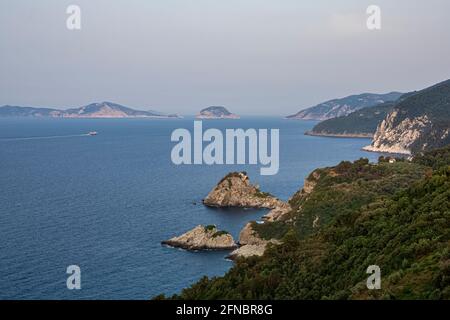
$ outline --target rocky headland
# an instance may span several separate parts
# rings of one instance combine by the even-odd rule
[[[228,232],[219,230],[213,225],[206,226],[198,225],[197,227],[181,235],[162,242],[163,245],[167,245],[188,250],[232,250],[238,248],[232,236]]]
[[[259,189],[259,186],[251,184],[248,175],[244,172],[233,172],[228,174],[223,178],[219,182],[207,196],[203,201],[206,206],[223,208],[224,207],[259,208],[272,209],[267,214],[263,216],[264,223],[268,223],[286,220],[291,209],[289,204],[280,200],[269,193],[263,192]],[[239,238],[239,248],[233,251],[229,256],[230,259],[235,259],[239,257],[261,256],[269,243],[281,243],[274,239],[268,240],[261,238],[254,229],[255,222],[250,222],[241,230]]]
[[[430,87],[408,95],[406,99],[401,99],[378,126],[373,140],[372,144],[363,149],[367,151],[405,154],[416,154],[436,148],[444,147],[450,143],[450,79]]]

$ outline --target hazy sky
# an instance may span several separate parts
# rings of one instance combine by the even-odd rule
[[[446,0],[346,0],[316,0],[312,1],[290,0],[0,0],[0,104],[64,107],[84,105],[91,102],[107,100],[138,108],[192,114],[209,105],[223,105],[233,112],[241,114],[270,114],[287,115],[328,99],[364,92],[410,91],[450,78],[450,1]],[[366,8],[372,4],[381,6],[382,30],[371,31],[366,28]],[[74,3],[81,7],[81,31],[71,31],[66,28],[66,7]]]

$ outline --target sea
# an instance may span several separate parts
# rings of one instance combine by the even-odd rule
[[[237,239],[242,228],[248,221],[259,220],[266,210],[214,209],[203,206],[201,201],[223,176],[232,171],[247,171],[252,183],[286,201],[301,188],[307,175],[316,168],[335,165],[344,160],[354,160],[364,157],[376,162],[378,154],[361,151],[362,147],[370,143],[370,139],[335,138],[307,136],[303,134],[315,125],[315,121],[296,121],[273,117],[244,117],[239,120],[203,120],[203,129],[216,128],[223,131],[229,128],[280,129],[280,162],[278,175],[261,176],[259,165],[174,165],[171,160],[171,151],[175,143],[171,141],[171,133],[178,128],[193,130],[194,117],[187,117],[182,119],[82,119],[0,118],[0,299],[150,299],[160,294],[172,295],[191,285],[204,276],[212,277],[224,275],[234,264],[225,258],[229,252],[191,252],[160,245],[162,241],[183,233],[200,224],[206,225],[215,224],[220,229],[227,230]],[[67,285],[67,268],[72,265],[80,266],[81,290],[68,290]],[[94,137],[86,134],[92,131],[99,132]]]

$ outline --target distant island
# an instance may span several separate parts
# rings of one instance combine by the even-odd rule
[[[381,94],[365,93],[357,95],[353,95],[343,98],[330,100],[309,108],[302,110],[295,114],[286,117],[287,119],[304,120],[326,120],[348,115],[351,113],[364,108],[378,105],[382,103],[398,100],[403,94],[398,92],[392,92],[385,94]]]
[[[221,106],[211,106],[201,110],[199,114],[195,117],[198,119],[237,119],[241,118],[239,116],[228,111],[225,107]]]
[[[0,117],[39,117],[62,118],[179,118],[179,116],[175,114],[166,114],[155,111],[145,111],[137,110],[112,102],[101,102],[99,103],[94,103],[84,106],[65,110],[50,108],[40,108],[32,107],[12,106],[8,105],[0,107]]]

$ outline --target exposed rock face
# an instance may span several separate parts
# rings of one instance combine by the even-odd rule
[[[195,117],[198,119],[237,119],[241,118],[239,116],[228,111],[225,107],[221,106],[212,106],[201,110],[199,114]]]
[[[324,131],[320,132],[309,131],[305,132],[305,135],[314,136],[326,137],[345,138],[373,138],[374,135],[371,133],[329,133]]]
[[[369,151],[407,154],[417,153],[434,148],[440,148],[450,143],[449,130],[450,132],[450,79],[433,86],[408,95],[408,97],[399,101],[394,108],[379,125],[375,134],[372,144],[363,149]]]
[[[241,247],[240,247],[232,252],[231,253],[227,258],[233,260],[240,258],[246,258],[254,256],[262,256],[264,253],[266,249],[266,245],[245,245]]]
[[[281,221],[285,220],[285,217],[286,219],[288,213],[292,210],[290,205],[286,203],[283,202],[277,207],[273,209],[267,214],[263,216],[263,219],[268,222]]]
[[[313,171],[310,176],[306,179],[305,180],[304,185],[302,191],[307,194],[309,194],[313,191],[315,186],[317,185],[317,181],[320,177],[320,176],[319,172],[315,171]]]
[[[369,151],[405,154],[411,154],[411,147],[422,134],[427,130],[424,129],[431,125],[431,124],[427,116],[420,117],[412,119],[406,118],[397,125],[395,125],[395,120],[399,113],[397,109],[388,114],[386,119],[382,121],[378,128],[371,145],[363,148],[364,150]]]
[[[206,206],[217,207],[232,207],[255,208],[262,208],[273,209],[287,205],[285,203],[267,193],[261,192],[257,186],[250,184],[249,177],[243,172],[239,173],[237,172],[233,172],[224,177],[217,185],[207,196],[203,201]]]
[[[239,237],[239,243],[241,246],[244,245],[260,245],[265,244],[269,241],[267,241],[259,237],[257,233],[254,231],[252,226],[253,224],[254,223],[250,222],[246,224],[246,225],[241,231]]]
[[[180,236],[172,238],[169,240],[161,242],[163,244],[181,248],[189,250],[232,250],[238,248],[232,236],[224,231],[220,231],[214,226],[204,226],[200,225]]]
[[[292,202],[298,202],[302,199],[305,199],[314,189],[321,175],[320,175],[319,171],[315,170],[305,179],[303,188],[296,192],[289,200],[292,206]]]
[[[268,243],[280,244],[280,242],[276,240],[272,240],[268,241],[259,237],[252,227],[252,223],[250,222],[243,228],[240,234],[239,241],[240,247],[232,252],[229,256],[230,260],[231,259],[243,258],[253,256],[262,256],[266,249]]]
[[[435,126],[427,115],[412,118],[408,118],[398,121],[397,119],[402,114],[397,110],[393,110],[379,126],[373,140],[372,144],[363,148],[366,151],[405,154],[409,154],[427,150],[431,148],[438,147],[450,143],[449,130],[450,132],[450,122],[447,127],[443,126]]]

